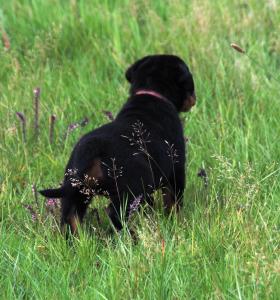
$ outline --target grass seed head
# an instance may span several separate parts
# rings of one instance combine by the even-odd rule
[[[52,114],[50,118],[50,127],[49,136],[50,144],[54,143],[53,142],[54,130],[54,126],[56,119],[56,115]]]
[[[38,137],[39,135],[39,103],[41,91],[39,87],[37,87],[33,90],[34,96],[34,122],[35,136]]]
[[[9,51],[11,46],[9,37],[8,36],[7,34],[3,29],[2,34],[2,40],[4,47],[5,50],[8,51]]]
[[[25,115],[21,112],[16,112],[16,114],[21,123],[22,129],[23,141],[26,142],[26,120]]]
[[[103,111],[104,115],[106,115],[110,121],[114,121],[114,117],[111,111]]]
[[[234,43],[231,43],[231,47],[237,51],[244,54],[245,52],[245,50],[243,49],[238,45]]]

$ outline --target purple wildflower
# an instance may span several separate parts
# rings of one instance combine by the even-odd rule
[[[16,112],[17,117],[19,118],[21,122],[26,122],[26,120],[24,114],[21,112]]]
[[[69,133],[70,133],[76,129],[80,127],[83,127],[87,125],[89,121],[89,120],[86,116],[84,119],[79,122],[71,123],[67,128],[67,130],[65,134],[64,139],[66,139]]]
[[[21,112],[16,112],[16,114],[21,123],[22,129],[22,131],[23,141],[26,142],[26,119],[23,113]]]
[[[35,88],[34,88],[33,92],[35,97],[38,98],[40,95],[41,91],[39,87]]]
[[[68,126],[67,131],[69,133],[73,131],[79,127],[81,125],[78,123],[72,123]]]
[[[30,212],[32,221],[34,222],[38,220],[38,215],[34,208],[30,205],[24,205],[25,208]]]
[[[60,207],[60,203],[59,199],[48,198],[47,200],[46,198],[45,206],[48,212],[54,215],[57,215],[58,213],[58,211]]]
[[[37,188],[35,184],[33,184],[32,187],[32,192],[34,196],[35,201],[37,208],[38,209],[39,209],[38,194]]]
[[[72,124],[68,125],[66,132],[64,136],[64,139],[65,141],[68,136],[69,134],[70,133],[80,126],[80,124],[78,123],[70,123]]]
[[[58,199],[48,198],[46,201],[46,206],[52,208],[53,207],[57,207],[58,205]]]
[[[70,132],[74,130],[79,127],[79,123],[72,123],[74,124],[70,124],[68,128],[68,129]]]
[[[133,202],[130,204],[129,209],[129,219],[133,213],[137,211],[140,205],[141,201],[143,197],[142,193],[141,195],[138,195],[140,196],[134,198]]]
[[[54,130],[54,124],[56,120],[56,115],[52,114],[50,118],[50,127],[49,136],[50,144],[54,143],[53,142]]]
[[[86,117],[81,121],[80,122],[80,126],[82,127],[86,126],[89,122],[89,119],[90,118]]]
[[[209,186],[208,185],[208,176],[205,169],[203,168],[201,168],[198,173],[197,176],[202,178],[204,182],[205,187]]]
[[[35,136],[38,137],[39,133],[39,103],[41,91],[39,87],[38,87],[33,90],[34,96],[34,122]]]
[[[106,110],[103,111],[104,115],[106,115],[110,121],[114,121],[115,118],[114,117],[111,111],[104,111]]]

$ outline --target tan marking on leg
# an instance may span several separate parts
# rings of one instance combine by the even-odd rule
[[[77,231],[78,225],[78,217],[74,215],[71,215],[69,218],[69,224],[71,228],[71,233],[75,235]]]
[[[166,190],[163,195],[164,209],[167,214],[171,214],[170,213],[172,209],[175,204],[175,200],[173,195],[170,191]]]
[[[94,159],[92,165],[89,169],[87,173],[87,175],[91,178],[95,178],[93,179],[99,180],[103,178],[103,174],[101,166],[101,161],[98,157],[97,159]]]

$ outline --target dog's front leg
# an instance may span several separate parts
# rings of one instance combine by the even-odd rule
[[[88,208],[88,203],[84,201],[83,197],[79,197],[74,199],[70,198],[64,198],[62,199],[61,208],[61,228],[63,233],[66,229],[66,235],[70,234],[69,233],[69,228],[71,234],[76,235],[79,224],[81,223],[86,212],[87,206]],[[64,227],[69,227],[67,228]]]
[[[118,204],[114,204],[112,203],[114,202],[110,203],[108,207],[106,208],[106,212],[110,219],[113,225],[117,231],[120,231],[123,227],[121,220],[121,212],[120,205]]]

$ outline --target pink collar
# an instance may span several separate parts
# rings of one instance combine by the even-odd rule
[[[168,101],[168,99],[160,94],[154,91],[150,90],[139,90],[134,94],[137,95],[150,95],[155,97],[164,101]]]

